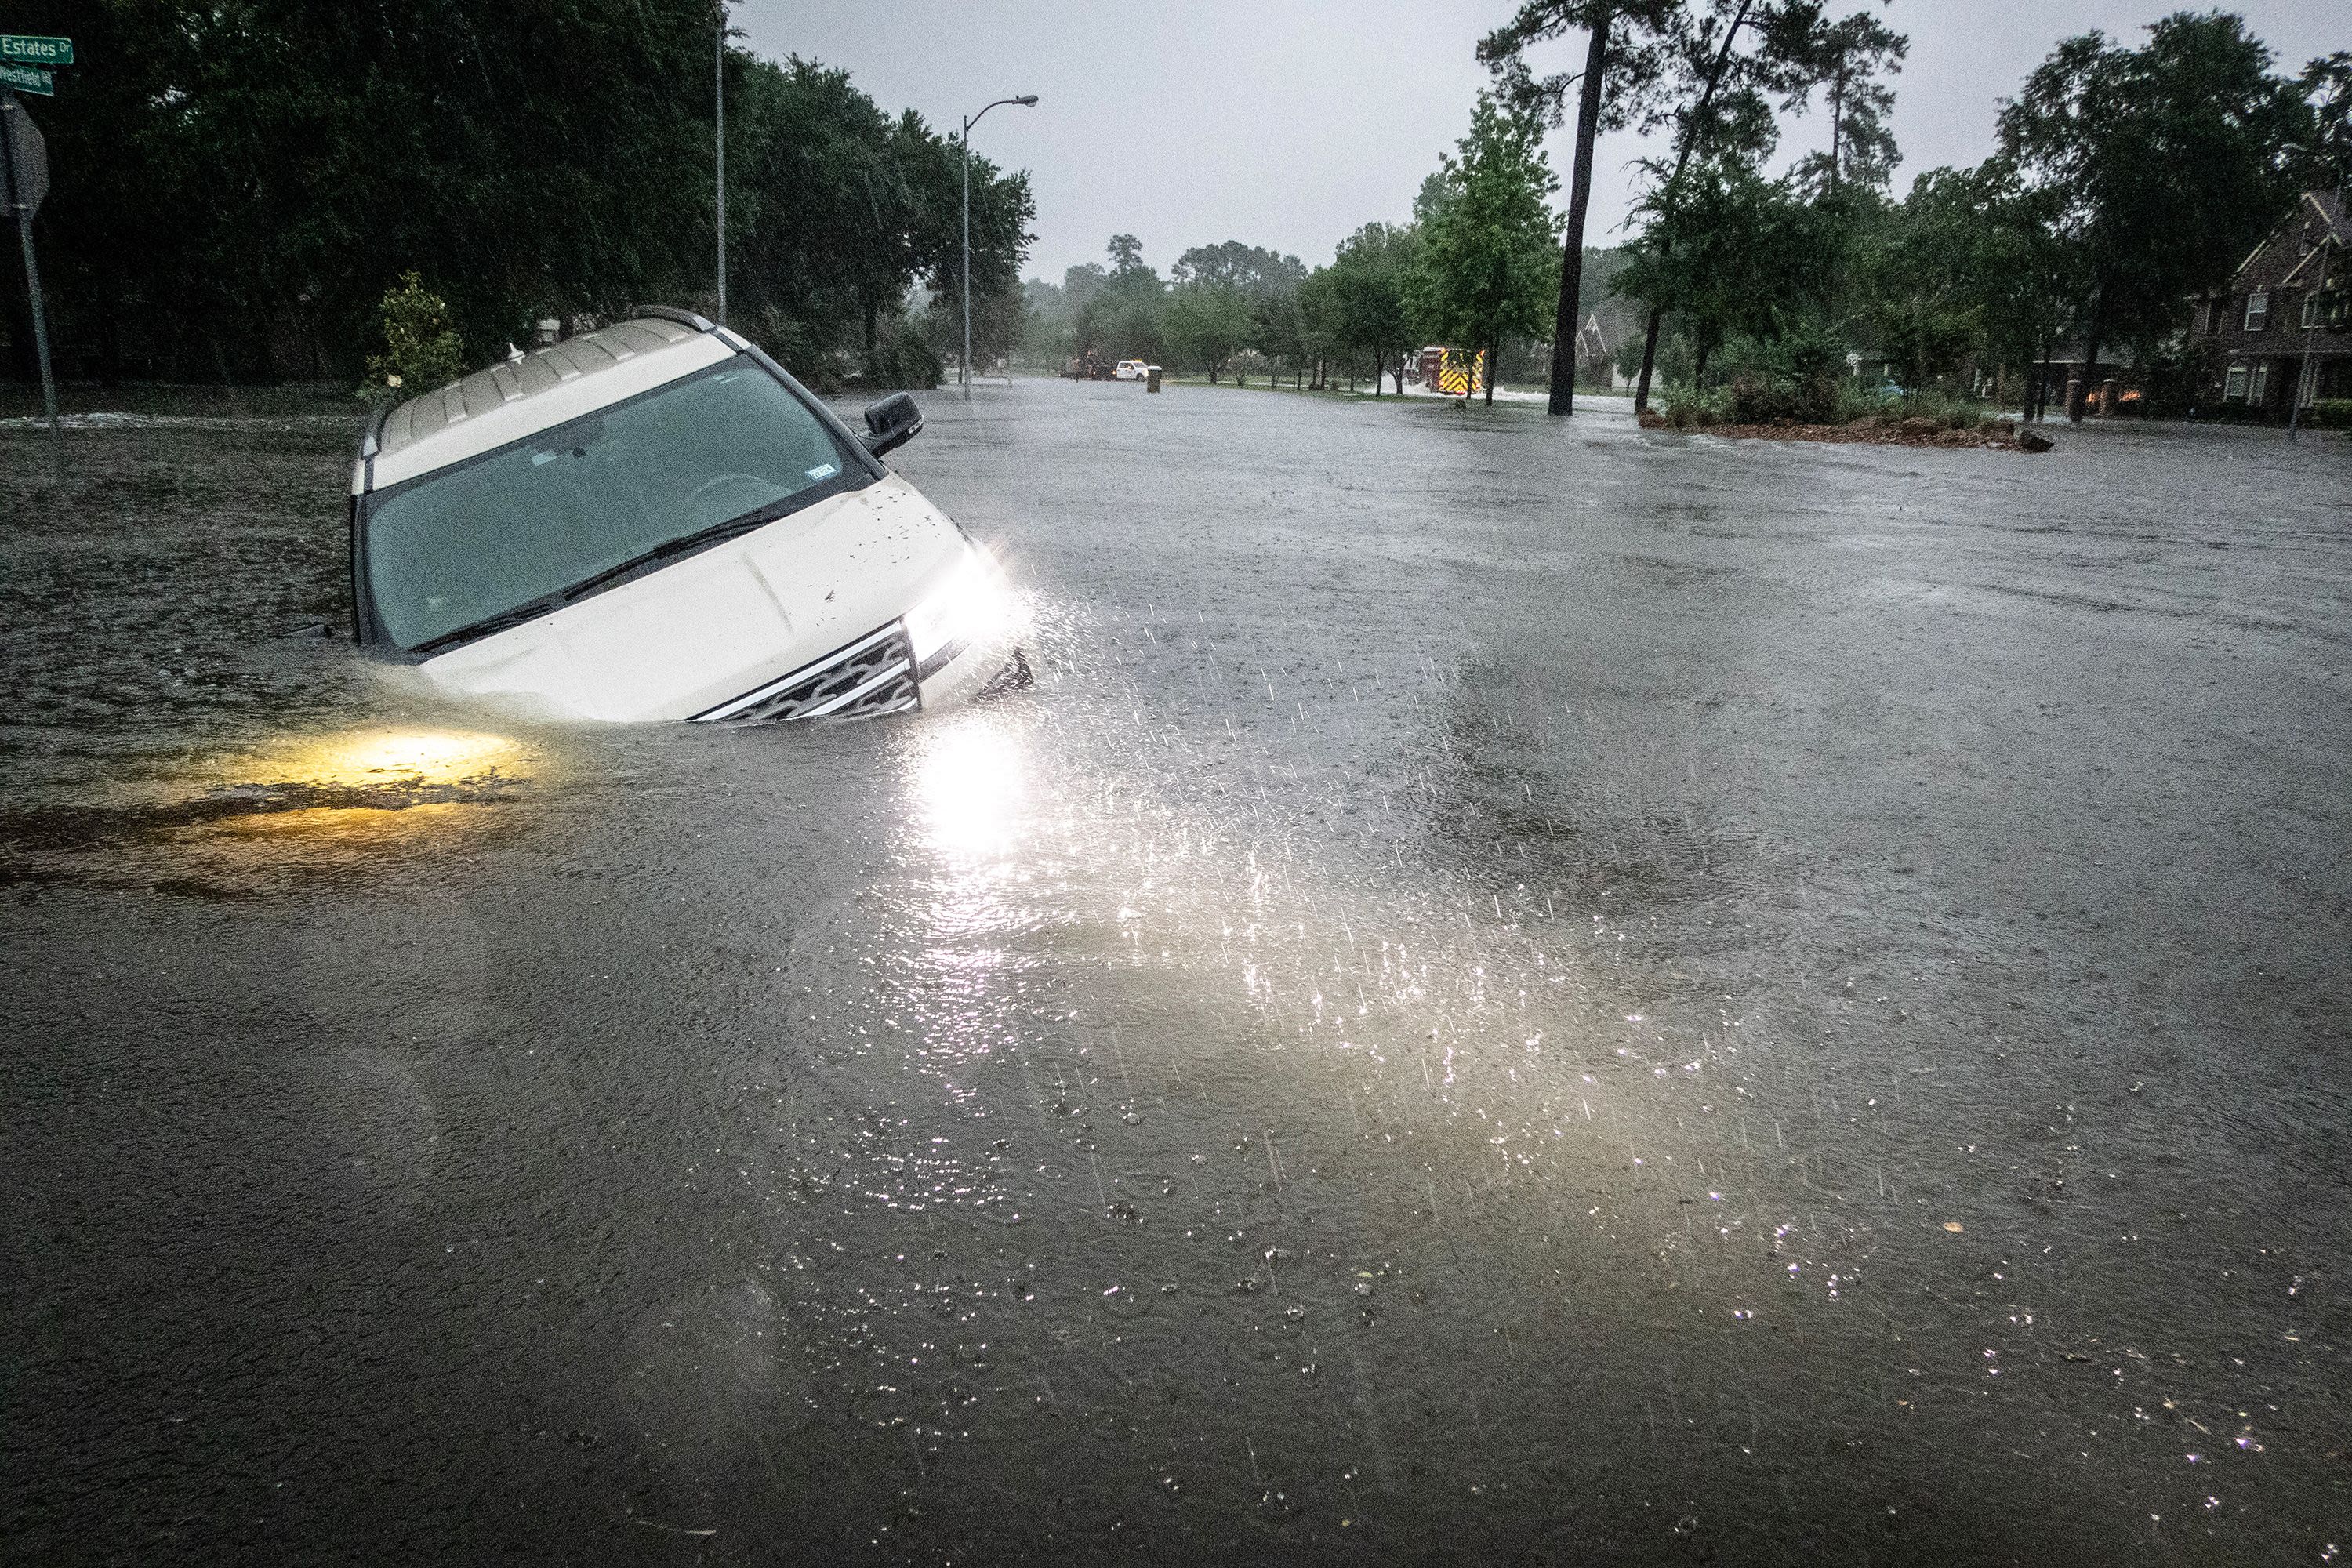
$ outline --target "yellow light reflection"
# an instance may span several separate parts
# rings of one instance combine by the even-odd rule
[[[487,733],[436,730],[381,730],[323,737],[271,759],[268,771],[271,779],[325,786],[364,787],[451,785],[497,773],[511,778],[519,763],[528,760],[520,743],[511,738]]]

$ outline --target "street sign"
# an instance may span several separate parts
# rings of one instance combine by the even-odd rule
[[[54,96],[53,76],[46,69],[21,66],[0,61],[0,87],[43,96]]]
[[[0,34],[0,62],[48,67],[69,66],[74,63],[74,47],[68,38]]]
[[[9,205],[29,216],[37,211],[50,186],[44,136],[21,105],[11,100],[0,103],[0,117],[5,117],[5,133],[6,195]]]
[[[33,237],[33,214],[49,187],[45,140],[14,92],[0,88],[0,172],[4,195],[16,213],[46,411],[54,444],[59,429],[44,303]]]

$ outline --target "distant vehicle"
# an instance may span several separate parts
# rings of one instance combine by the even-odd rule
[[[1113,378],[1122,381],[1138,381],[1147,379],[1149,366],[1145,361],[1134,359],[1118,361]]]
[[[1112,362],[1099,360],[1088,353],[1075,357],[1068,363],[1066,373],[1075,380],[1108,380],[1116,378],[1116,367]]]
[[[976,693],[1004,671],[1024,677],[1002,574],[985,551],[879,459],[923,427],[915,399],[900,392],[867,406],[861,437],[751,342],[689,312],[647,307],[633,319],[509,359],[380,415],[363,439],[351,485],[351,565],[357,638],[457,693],[530,698],[573,715],[608,721],[751,721],[859,717],[939,706]]]

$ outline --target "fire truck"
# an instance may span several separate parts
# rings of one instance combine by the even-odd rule
[[[1446,395],[1467,396],[1483,393],[1486,384],[1486,355],[1483,350],[1472,354],[1449,349],[1442,345],[1430,345],[1420,351],[1419,380],[1431,390]]]

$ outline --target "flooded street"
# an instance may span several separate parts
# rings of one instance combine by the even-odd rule
[[[2252,432],[2060,428],[2051,455],[1753,443],[1640,433],[1614,401],[1575,421],[1189,387],[1031,381],[924,399],[929,428],[890,461],[1001,554],[1029,604],[1033,689],[959,711],[826,728],[565,728],[443,701],[349,645],[343,499],[358,424],[349,401],[189,408],[47,433],[0,421],[6,1097],[0,1119],[10,1354],[0,1479],[13,1559],[773,1563],[2325,1563],[2350,1548],[2345,1136],[2352,1069],[2352,448]]]

